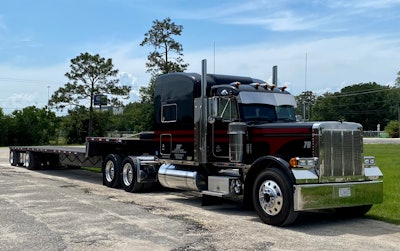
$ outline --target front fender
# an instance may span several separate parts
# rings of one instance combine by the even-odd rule
[[[248,171],[246,177],[246,181],[248,177],[248,175],[253,175],[266,168],[281,168],[285,173],[290,180],[294,183],[295,181],[294,177],[289,167],[289,163],[285,160],[279,157],[270,155],[271,156],[265,156],[261,157],[254,161]]]
[[[254,161],[250,167],[245,174],[244,179],[244,206],[249,208],[252,207],[251,198],[251,194],[253,185],[256,178],[259,172],[267,168],[277,168],[281,169],[285,173],[287,177],[293,185],[295,183],[295,179],[289,167],[289,163],[285,160],[279,157],[270,155],[272,156],[265,156],[261,157]]]

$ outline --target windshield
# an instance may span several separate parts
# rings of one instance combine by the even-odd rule
[[[282,121],[286,122],[291,121],[295,121],[295,114],[293,106],[283,106],[275,107],[271,105],[259,104],[241,104],[241,114],[244,122],[275,122]]]
[[[296,121],[295,110],[293,106],[285,105],[284,106],[280,106],[276,107],[277,119],[279,121]]]

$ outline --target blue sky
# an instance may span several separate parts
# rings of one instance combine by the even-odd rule
[[[47,103],[48,96],[66,83],[65,73],[69,71],[69,61],[84,52],[97,53],[106,58],[112,58],[115,66],[120,72],[121,83],[133,86],[131,100],[136,101],[139,87],[148,84],[149,76],[146,72],[145,64],[151,47],[138,46],[155,19],[162,20],[167,17],[183,27],[183,34],[175,39],[183,45],[184,61],[189,64],[188,72],[201,72],[201,59],[208,59],[208,72],[248,76],[268,80],[271,76],[272,65],[278,65],[279,84],[288,86],[288,90],[297,95],[306,89],[321,94],[327,91],[337,91],[345,86],[373,81],[383,85],[393,85],[400,67],[400,0],[297,0],[274,1],[270,0],[205,0],[199,1],[173,0],[1,0],[0,5],[0,106],[6,114],[30,105],[42,107]]]

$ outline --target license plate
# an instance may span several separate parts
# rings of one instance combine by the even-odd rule
[[[350,197],[351,195],[351,191],[350,187],[346,187],[344,188],[339,188],[339,197]]]

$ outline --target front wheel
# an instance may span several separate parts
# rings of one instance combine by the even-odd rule
[[[270,225],[279,226],[288,225],[295,221],[298,215],[293,208],[293,195],[292,184],[281,170],[275,168],[273,169],[267,169],[260,172],[255,180],[253,188],[253,201],[255,209],[262,221]]]

